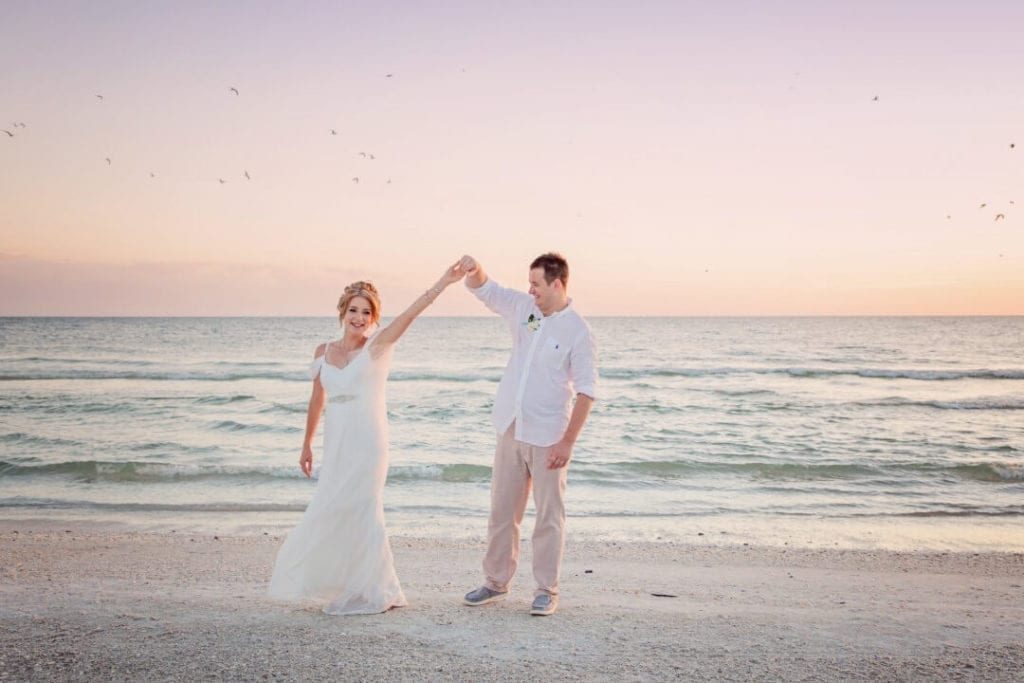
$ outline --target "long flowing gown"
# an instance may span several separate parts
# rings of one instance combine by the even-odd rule
[[[323,611],[332,615],[374,614],[407,604],[394,569],[393,558],[384,524],[382,495],[387,473],[388,461],[385,385],[390,365],[390,349],[375,360],[370,353],[371,339],[343,369],[326,362],[325,353],[313,361],[310,368],[311,377],[319,376],[327,395],[324,417],[323,457],[313,497],[297,526],[290,532],[279,551],[269,588],[270,597],[293,601],[311,600],[323,604]]]

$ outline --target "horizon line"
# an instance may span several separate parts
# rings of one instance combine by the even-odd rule
[[[1024,313],[998,314],[957,313],[945,314],[829,314],[687,314],[673,315],[669,314],[649,315],[584,315],[584,319],[614,319],[625,318],[648,319],[767,318],[896,318],[1024,318]],[[309,319],[334,318],[334,315],[297,315],[259,314],[255,315],[163,314],[127,315],[113,314],[63,315],[58,314],[22,315],[8,315],[0,313],[0,319],[197,319],[271,319],[275,318],[290,319]],[[469,315],[422,315],[417,317],[431,319],[491,319],[499,316],[483,314]],[[382,316],[380,320],[393,320],[395,316]]]

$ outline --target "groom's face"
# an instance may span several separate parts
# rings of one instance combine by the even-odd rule
[[[545,317],[557,310],[561,296],[561,282],[555,279],[550,284],[546,282],[544,268],[534,268],[529,271],[529,294],[534,297],[535,303]]]

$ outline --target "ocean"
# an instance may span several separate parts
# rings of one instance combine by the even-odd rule
[[[567,502],[570,538],[860,548],[1024,551],[1024,317],[909,318],[817,318],[590,318],[600,352],[600,394],[571,462]],[[334,318],[2,318],[0,322],[0,519],[97,523],[125,529],[215,530],[240,533],[287,530],[298,519],[315,486],[297,468],[311,383],[305,372],[316,345],[339,333]],[[494,436],[488,415],[511,344],[504,323],[497,318],[420,318],[396,347],[388,388],[391,467],[384,495],[390,533],[477,539],[485,537]]]

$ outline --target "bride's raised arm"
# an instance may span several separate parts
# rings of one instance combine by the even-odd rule
[[[449,267],[433,286],[429,288],[421,295],[404,311],[393,320],[386,328],[382,329],[373,341],[370,351],[371,355],[375,358],[379,357],[387,348],[397,342],[411,324],[447,287],[466,276],[461,263],[457,261]]]

